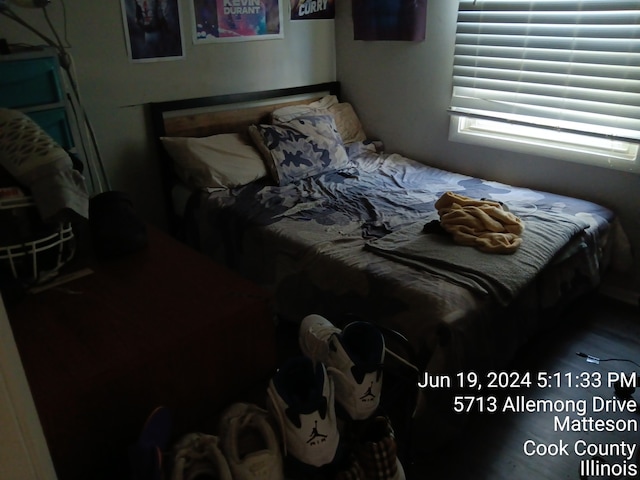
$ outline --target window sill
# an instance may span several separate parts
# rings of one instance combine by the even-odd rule
[[[536,155],[567,161],[636,173],[640,173],[639,145],[635,143],[576,134],[569,134],[541,128],[527,127],[497,121],[483,120],[453,114],[450,121],[449,140],[456,142],[483,146],[521,153]]]

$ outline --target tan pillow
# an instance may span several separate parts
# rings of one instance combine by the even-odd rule
[[[244,185],[268,175],[263,159],[256,148],[244,140],[240,134],[232,133],[199,138],[193,137],[160,137],[163,145],[173,160],[176,174],[188,185],[194,188],[230,188]]]
[[[344,144],[348,144],[356,142],[361,142],[367,139],[360,121],[355,112],[351,104],[343,102],[333,105],[329,109],[329,111],[334,117],[337,129],[341,136]]]

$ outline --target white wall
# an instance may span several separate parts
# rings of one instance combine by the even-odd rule
[[[148,102],[276,88],[332,81],[336,79],[334,32],[334,20],[300,21],[287,21],[289,0],[282,0],[284,11],[284,39],[230,43],[202,44],[194,45],[191,40],[191,12],[188,0],[180,0],[186,58],[182,60],[147,63],[130,63],[127,55],[120,0],[104,1],[65,0],[70,51],[75,61],[78,80],[85,105],[93,124],[113,189],[128,192],[132,197],[137,211],[147,220],[160,226],[165,223],[158,171],[153,154],[153,145],[147,131],[144,104]],[[25,42],[35,44],[41,43],[34,35],[0,15],[0,36],[12,43]],[[15,12],[51,36],[40,11],[14,7]],[[63,34],[63,7],[61,1],[53,0],[47,11],[59,32]]]
[[[618,171],[450,142],[448,138],[449,118],[447,112],[450,97],[454,41],[458,2],[451,0],[428,0],[427,25],[427,39],[423,42],[373,42],[353,41],[351,1],[337,2],[336,25],[336,47],[338,78],[341,82],[344,97],[353,102],[368,134],[383,140],[387,149],[443,168],[514,184],[580,197],[599,202],[616,210],[636,252],[640,252],[640,176]],[[636,291],[640,291],[640,266],[637,261],[631,268]]]

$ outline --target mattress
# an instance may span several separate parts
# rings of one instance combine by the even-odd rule
[[[481,365],[489,369],[502,364],[538,329],[541,318],[548,319],[547,313],[597,286],[612,249],[615,218],[613,211],[592,202],[444,171],[396,154],[378,153],[369,142],[356,142],[348,146],[350,166],[277,186],[267,178],[230,191],[208,194],[200,204],[198,248],[275,293],[277,312],[283,321],[297,322],[312,312],[336,320],[350,313],[396,330],[406,336],[421,358],[421,368],[436,373],[449,373]],[[425,229],[437,216],[434,204],[446,192],[503,203],[506,209],[523,219],[526,232],[536,232],[535,218],[557,218],[572,226],[561,241],[533,264],[510,267],[517,281],[506,297],[447,274],[446,270],[430,269],[384,255],[370,247],[403,233],[413,239],[424,239]],[[477,252],[478,270],[493,270],[499,281],[502,265],[513,256]],[[459,256],[455,249],[471,249],[450,242],[452,265]],[[552,223],[551,230],[562,228]]]

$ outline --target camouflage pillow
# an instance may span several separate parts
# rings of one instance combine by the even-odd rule
[[[281,186],[305,178],[316,175],[346,168],[351,164],[336,127],[334,119],[331,115],[309,115],[296,118],[286,123],[274,125],[253,125],[248,129],[252,139],[262,154],[274,180]]]

